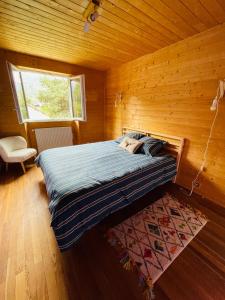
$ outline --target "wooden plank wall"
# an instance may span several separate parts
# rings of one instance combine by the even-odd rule
[[[27,136],[32,146],[36,147],[36,143],[34,133],[31,129],[42,127],[66,126],[71,125],[74,130],[74,139],[76,143],[82,143],[98,141],[103,139],[103,128],[104,118],[103,114],[104,94],[104,85],[105,73],[101,71],[97,71],[92,69],[56,61],[17,53],[0,49],[0,131],[0,136],[4,136],[16,134],[20,134],[26,137]],[[15,65],[46,70],[53,72],[65,73],[74,75],[85,74],[85,80],[87,104],[87,122],[41,122],[29,123],[25,126],[18,123],[11,89],[6,64],[7,60]]]
[[[105,139],[111,139],[120,135],[122,126],[127,126],[181,136],[187,139],[182,160],[180,176],[177,183],[189,188],[192,181],[201,163],[203,154],[214,113],[209,110],[212,99],[215,95],[219,79],[225,78],[225,25],[220,25],[210,30],[167,47],[158,51],[109,70],[107,74],[105,108]],[[225,100],[220,104],[220,110],[212,140],[210,144],[206,169],[201,177],[200,186],[195,191],[225,207],[225,161],[224,157],[225,151]],[[122,93],[122,102],[115,108],[115,100],[118,93]]]

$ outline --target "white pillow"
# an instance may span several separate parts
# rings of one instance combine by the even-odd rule
[[[120,147],[126,150],[131,153],[136,153],[137,151],[143,143],[144,142],[141,142],[135,139],[127,137],[125,137],[119,145],[119,147]]]

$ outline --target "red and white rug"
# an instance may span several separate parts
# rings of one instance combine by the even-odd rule
[[[108,231],[107,236],[110,243],[116,248],[120,261],[126,269],[134,270],[138,274],[139,282],[143,289],[147,294],[157,280],[175,259],[184,249],[203,227],[207,222],[206,217],[199,211],[194,209],[187,205],[180,202],[169,194],[166,195],[144,209],[135,215],[127,219],[118,225]]]

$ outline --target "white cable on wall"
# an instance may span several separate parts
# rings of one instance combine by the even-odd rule
[[[197,185],[199,177],[204,170],[205,165],[207,160],[207,156],[210,142],[215,125],[216,121],[219,111],[219,104],[221,99],[223,98],[225,90],[225,81],[220,80],[219,83],[219,85],[217,89],[217,94],[212,103],[212,105],[210,109],[213,111],[216,110],[211,126],[209,136],[207,141],[205,150],[203,156],[203,160],[199,170],[196,176],[193,180],[191,185],[191,190],[189,194],[189,196],[191,196],[194,190],[194,189]]]

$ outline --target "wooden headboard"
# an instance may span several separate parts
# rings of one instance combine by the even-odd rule
[[[123,127],[122,130],[122,134],[124,135],[129,132],[132,131],[139,132],[151,137],[164,140],[168,142],[167,143],[164,148],[166,151],[168,153],[174,157],[176,158],[177,164],[177,174],[175,178],[174,177],[174,182],[176,182],[176,180],[179,170],[181,157],[184,146],[185,138],[175,136],[171,135],[164,134],[156,132],[147,131],[138,129]]]

